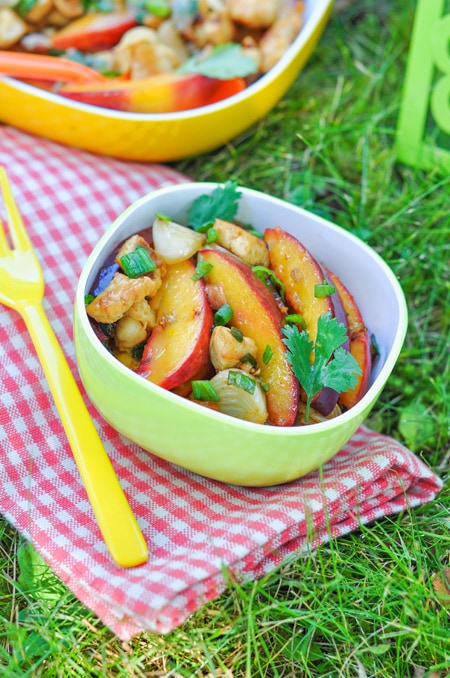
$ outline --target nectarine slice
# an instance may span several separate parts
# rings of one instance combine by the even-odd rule
[[[350,340],[350,352],[353,356],[361,369],[361,373],[355,386],[351,390],[341,393],[339,399],[339,404],[346,409],[349,409],[359,401],[367,391],[370,377],[372,359],[371,358],[371,345],[370,336],[363,319],[361,312],[353,296],[348,289],[337,276],[326,268],[327,275],[335,287],[341,299],[347,317]]]
[[[325,296],[317,296],[316,287],[328,282],[326,272],[321,265],[301,242],[292,235],[278,227],[265,230],[264,237],[269,249],[270,267],[285,286],[285,295],[287,304],[293,313],[300,314],[304,319],[310,340],[315,341],[317,334],[317,325],[319,317],[329,312],[341,323],[347,327],[346,315],[342,306],[339,295],[335,292]],[[314,408],[325,416],[329,415],[337,403],[340,395],[331,388],[324,388],[313,400]],[[349,351],[349,341],[342,347]]]
[[[157,310],[156,320],[157,324],[147,341],[137,373],[163,388],[174,389],[193,377],[209,362],[209,342],[213,319],[212,312],[207,299],[203,280],[192,280],[196,268],[190,259],[176,264],[169,266],[161,287],[152,303]]]
[[[299,385],[286,358],[285,348],[282,338],[281,330],[283,317],[270,292],[249,266],[233,255],[225,251],[217,249],[202,249],[199,253],[200,259],[212,265],[211,270],[205,275],[206,283],[222,287],[226,302],[231,306],[233,313],[231,324],[256,343],[257,349],[257,359],[261,378],[269,387],[266,397],[270,425],[289,426],[294,423],[297,411],[299,394]],[[263,355],[268,345],[272,351],[272,356],[266,364],[263,360]]]

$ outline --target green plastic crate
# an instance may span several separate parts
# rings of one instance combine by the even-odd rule
[[[446,172],[450,170],[450,0],[418,0],[412,33],[397,131],[395,148],[398,159],[402,162],[428,170],[437,166]]]

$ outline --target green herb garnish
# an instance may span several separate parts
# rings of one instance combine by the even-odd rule
[[[252,368],[256,369],[258,365],[256,360],[254,356],[250,353],[246,353],[240,360],[240,362],[245,363],[249,363],[252,367]]]
[[[216,229],[212,226],[208,228],[206,232],[207,236],[207,244],[210,244],[216,242],[218,238],[218,233]]]
[[[314,296],[317,298],[322,298],[330,296],[336,292],[336,288],[332,285],[328,284],[325,280],[320,284],[316,284],[314,288]]]
[[[233,310],[229,304],[223,304],[214,314],[214,324],[223,326],[227,324],[231,320],[233,316]]]
[[[135,278],[153,271],[156,269],[156,264],[151,257],[149,250],[145,247],[139,245],[135,250],[119,258],[120,264],[125,274],[131,278]]]
[[[213,225],[216,218],[232,222],[237,213],[239,200],[242,194],[238,189],[238,182],[231,181],[227,181],[223,186],[219,186],[213,190],[211,194],[199,196],[192,204],[188,216],[189,225],[195,230],[200,232],[204,232]]]
[[[213,268],[213,264],[199,260],[196,265],[196,273],[192,276],[192,280],[198,280],[200,279],[209,273],[209,271]]]
[[[178,73],[196,73],[204,76],[221,80],[227,80],[239,77],[244,78],[250,75],[258,72],[258,63],[250,56],[245,52],[241,45],[234,43],[228,43],[215,46],[207,56],[199,55],[195,55],[184,62],[177,70]]]
[[[193,396],[195,400],[202,401],[211,401],[218,402],[219,398],[213,386],[210,381],[206,380],[197,380],[191,382]]]
[[[284,318],[285,323],[292,324],[300,325],[303,329],[306,329],[306,322],[304,318],[299,314],[287,314]]]
[[[95,298],[95,296],[91,294],[88,294],[84,296],[84,301],[85,305],[87,305],[91,303]]]
[[[155,217],[163,221],[170,222],[172,221],[172,218],[167,215],[157,212],[155,213]]]
[[[280,280],[270,268],[260,265],[256,266],[253,266],[252,269],[259,279],[270,289],[270,287],[267,282],[268,279],[272,284],[278,291],[283,301],[285,301],[285,287],[284,283]]]
[[[347,331],[344,325],[340,323],[328,312],[318,318],[316,342],[310,341],[308,333],[304,330],[300,331],[296,325],[285,325],[282,330],[284,336],[283,341],[287,348],[286,356],[307,397],[304,420],[308,420],[311,402],[314,396],[327,386],[340,393],[348,390],[354,386],[361,371],[355,359],[342,345],[347,339]]]
[[[242,342],[244,337],[242,332],[238,329],[235,327],[231,327],[230,330],[231,333],[236,340],[237,341],[240,343]]]
[[[273,351],[270,345],[268,344],[267,344],[263,353],[262,357],[262,361],[267,365],[270,361],[273,355]]]
[[[256,386],[256,381],[254,378],[243,372],[233,370],[229,370],[227,381],[229,385],[234,385],[242,389],[251,394],[253,394],[255,390]]]

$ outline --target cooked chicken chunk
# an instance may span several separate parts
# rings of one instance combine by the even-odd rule
[[[250,362],[242,362],[243,357],[251,355],[256,361],[257,347],[253,339],[244,336],[241,342],[235,338],[230,328],[223,326],[216,326],[212,333],[209,346],[211,363],[212,363],[217,372],[231,368],[238,367],[247,371],[251,371],[252,365]]]
[[[217,218],[214,223],[214,228],[218,235],[217,243],[230,251],[251,266],[258,265],[269,266],[269,258],[268,249],[264,241],[238,225]]]
[[[120,320],[135,303],[143,300],[147,297],[151,297],[155,287],[155,282],[148,276],[143,276],[138,278],[132,279],[118,271],[114,276],[110,284],[91,302],[86,306],[86,310],[89,316],[101,323],[110,324]]]

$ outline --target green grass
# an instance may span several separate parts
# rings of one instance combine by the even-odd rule
[[[436,501],[396,517],[384,519],[325,545],[308,558],[291,559],[261,580],[240,586],[231,585],[225,594],[196,613],[182,626],[166,636],[143,634],[128,643],[120,642],[47,571],[31,589],[20,537],[5,521],[0,522],[0,675],[61,677],[76,676],[267,677],[316,678],[412,678],[450,675],[449,605],[439,600],[432,584],[433,574],[450,565],[449,454],[448,449],[449,395],[448,343],[450,311],[448,274],[450,218],[448,201],[450,178],[437,170],[426,172],[396,163],[393,144],[414,5],[413,0],[356,0],[342,14],[334,15],[310,62],[285,98],[264,121],[221,150],[173,165],[195,179],[221,182],[229,178],[303,206],[356,233],[384,256],[400,279],[408,301],[410,320],[405,344],[393,374],[368,422],[373,429],[392,435],[410,447],[447,481]]]

